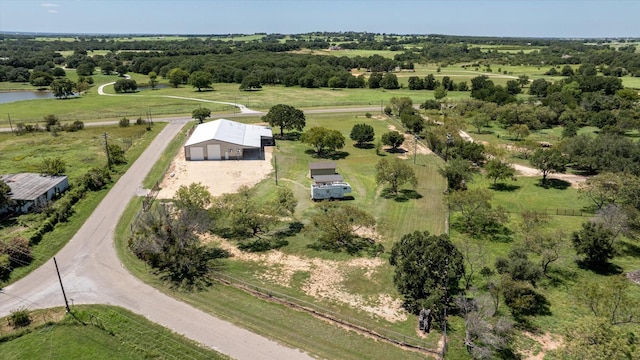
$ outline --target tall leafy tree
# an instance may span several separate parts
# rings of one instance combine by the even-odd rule
[[[322,155],[327,149],[333,151],[343,148],[345,144],[345,137],[337,130],[333,130],[322,127],[313,127],[301,135],[300,141],[314,147],[316,154]]]
[[[53,93],[56,98],[61,98],[65,99],[72,95],[73,95],[74,84],[71,80],[64,78],[59,78],[61,79],[56,79],[52,81],[50,86]]]
[[[354,125],[350,134],[350,138],[356,142],[356,146],[360,147],[364,144],[373,141],[375,136],[373,127],[370,125],[362,123],[363,124],[358,124]]]
[[[602,224],[589,221],[582,224],[582,229],[573,233],[572,237],[572,241],[577,254],[584,255],[584,260],[586,264],[592,267],[601,267],[607,264],[609,260],[613,258],[615,252],[614,247],[614,242],[615,238],[613,233]]]
[[[392,151],[396,151],[399,146],[404,142],[404,136],[398,132],[396,131],[392,131],[384,134],[382,136],[381,140],[382,144],[389,146],[392,146]]]
[[[185,84],[189,78],[189,74],[187,71],[180,68],[173,68],[168,72],[166,76],[168,79],[170,84],[175,88],[182,84]]]
[[[197,88],[199,92],[204,88],[212,88],[211,84],[212,82],[212,78],[210,73],[203,71],[195,71],[189,75],[188,82],[191,85],[195,88]]]
[[[381,159],[376,166],[376,182],[379,184],[389,184],[393,193],[397,195],[400,186],[407,183],[411,184],[411,186],[415,188],[418,184],[418,180],[412,167],[399,159],[396,158],[390,161],[386,159]]]
[[[280,136],[284,138],[284,130],[293,130],[302,131],[306,124],[306,120],[304,112],[292,106],[284,104],[278,104],[271,107],[268,113],[261,118],[271,126],[280,128]]]
[[[210,117],[211,115],[211,110],[205,107],[200,107],[198,108],[193,110],[192,113],[192,118],[197,119],[200,124],[204,122],[205,119]]]
[[[547,176],[552,173],[561,173],[565,172],[568,161],[559,149],[555,148],[551,149],[539,149],[535,151],[531,157],[530,162],[532,166],[541,171],[543,176],[542,183],[546,184]]]
[[[405,235],[397,242],[393,246],[389,260],[390,264],[395,267],[394,272],[394,284],[405,300],[405,306],[410,312],[417,314],[422,308],[431,309],[436,321],[443,321],[443,310],[448,307],[455,295],[460,292],[459,281],[464,272],[463,256],[446,235],[433,235],[426,231],[417,231]]]
[[[489,160],[485,166],[486,173],[486,177],[493,180],[493,185],[496,185],[497,180],[501,180],[512,179],[515,174],[515,169],[505,162],[497,158],[492,158],[494,159]]]

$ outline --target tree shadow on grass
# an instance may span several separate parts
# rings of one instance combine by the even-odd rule
[[[597,265],[591,264],[583,260],[580,260],[576,262],[581,269],[588,270],[600,275],[610,276],[611,275],[617,275],[622,273],[622,268],[618,265],[607,262],[606,264],[601,264]]]
[[[279,134],[275,135],[275,138],[278,140],[297,141],[299,140],[301,136],[301,132],[295,131],[290,132],[284,133],[281,137]]]
[[[312,149],[308,149],[304,152],[309,155],[310,155],[314,158],[328,159],[333,160],[340,160],[345,158],[351,154],[349,152],[341,151],[325,151],[318,153],[314,150]]]
[[[384,149],[384,153],[385,152],[393,154],[403,154],[408,152],[408,151],[402,148],[386,148],[388,149]]]
[[[300,233],[303,228],[304,228],[304,224],[298,221],[293,221],[295,222],[290,223],[287,229],[280,230],[274,233],[274,237],[277,238],[281,238],[294,236],[299,233]]]
[[[571,186],[571,183],[563,180],[551,178],[547,178],[545,182],[541,180],[535,185],[546,189],[550,189],[551,188],[561,190],[565,190]]]
[[[375,145],[371,143],[367,143],[357,144],[358,143],[354,144],[354,147],[360,149],[371,149],[375,148]]]
[[[512,192],[517,190],[521,188],[521,186],[517,185],[502,183],[497,183],[495,184],[490,186],[490,189],[497,191],[506,192]]]
[[[397,194],[393,192],[391,188],[386,188],[382,190],[382,191],[380,196],[386,199],[393,199],[397,202],[405,202],[411,199],[419,199],[423,197],[423,196],[414,190],[410,189],[400,189]]]
[[[640,257],[640,245],[635,244],[630,242],[631,241],[623,241],[621,242],[620,251],[621,255],[626,256],[636,257]]]

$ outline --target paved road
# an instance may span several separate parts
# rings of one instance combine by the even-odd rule
[[[145,284],[125,270],[118,258],[113,243],[114,228],[124,209],[141,185],[144,178],[170,141],[190,119],[174,119],[168,124],[127,172],[119,180],[72,239],[56,256],[67,295],[76,304],[105,304],[121,306],[216,350],[237,359],[257,360],[264,359],[310,359],[310,356],[298,350],[289,348],[224,321],[172,298]],[[21,280],[5,288],[0,294],[0,316],[6,316],[14,309],[23,306],[30,308],[45,308],[63,305],[63,298],[56,275],[53,260],[49,261]]]

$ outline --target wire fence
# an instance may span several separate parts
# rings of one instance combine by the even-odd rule
[[[313,303],[263,287],[242,280],[216,271],[213,275],[222,283],[245,291],[253,295],[269,301],[280,303],[297,310],[309,313],[315,316],[341,325],[347,328],[374,338],[383,341],[411,350],[420,352],[441,358],[443,355],[442,350],[434,350],[426,339],[422,339],[399,333],[395,331],[374,326],[369,323],[342,315]]]

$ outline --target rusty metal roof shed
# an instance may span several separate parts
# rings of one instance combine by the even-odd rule
[[[34,200],[46,193],[52,188],[56,186],[65,180],[68,176],[46,176],[34,173],[21,173],[17,174],[0,175],[0,179],[4,181],[11,189],[10,197],[15,200],[33,201]]]

